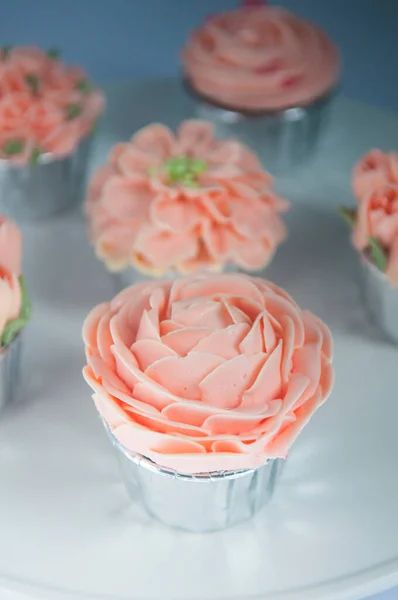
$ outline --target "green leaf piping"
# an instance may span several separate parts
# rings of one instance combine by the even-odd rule
[[[355,225],[356,219],[356,209],[351,209],[343,206],[338,209],[340,214],[347,224],[352,227]]]
[[[21,330],[22,330],[26,323],[24,319],[20,318],[17,318],[9,322],[8,322],[3,331],[1,342],[1,346],[5,347],[9,346]]]
[[[33,165],[35,165],[37,164],[42,153],[40,149],[41,148],[36,147],[34,148],[33,148],[30,159],[30,163]]]
[[[37,95],[40,89],[40,79],[36,74],[32,73],[25,75],[25,79],[26,83],[30,90],[33,95]]]
[[[78,91],[85,95],[89,95],[92,89],[92,88],[88,79],[82,79],[77,82],[76,86],[75,86]]]
[[[22,298],[20,314],[17,318],[10,321],[6,324],[1,337],[1,346],[4,347],[9,346],[15,338],[29,321],[31,312],[31,305],[26,286],[24,277],[21,274],[19,280]]]
[[[388,254],[381,244],[373,237],[368,237],[369,252],[369,256],[371,261],[378,269],[384,273],[386,270],[388,262]],[[350,227],[354,227],[356,222],[356,210],[345,207],[339,207],[339,213]]]
[[[48,57],[54,60],[58,60],[60,57],[60,53],[59,49],[55,48],[52,48],[47,51],[47,53]]]
[[[13,138],[8,140],[3,144],[3,151],[5,155],[10,156],[18,154],[23,150],[25,144],[23,140],[17,138]]]
[[[71,103],[73,104],[68,104],[65,109],[66,113],[66,118],[67,120],[71,120],[81,115],[83,111],[83,108],[81,104],[77,103]]]
[[[19,280],[22,296],[22,302],[21,306],[20,317],[25,318],[26,322],[30,319],[31,313],[31,304],[27,289],[25,278],[22,274],[19,278]]]
[[[370,258],[377,268],[384,273],[386,272],[388,261],[388,255],[384,248],[380,245],[378,241],[371,237],[369,237],[368,240],[369,244],[369,248]]]

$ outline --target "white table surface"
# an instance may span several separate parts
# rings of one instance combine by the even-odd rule
[[[272,506],[249,526],[213,537],[185,538],[153,523],[137,510],[130,509],[116,471],[112,454],[89,399],[89,392],[79,374],[83,362],[80,335],[81,320],[93,304],[111,297],[111,284],[84,239],[81,217],[70,214],[48,226],[24,228],[26,244],[26,272],[35,311],[26,335],[25,372],[20,405],[6,410],[0,424],[0,479],[4,482],[0,499],[0,600],[137,599],[163,599],[195,597],[181,586],[185,576],[195,582],[196,598],[226,599],[223,583],[212,571],[215,565],[240,573],[233,592],[235,600],[257,599],[344,600],[364,598],[398,584],[398,452],[396,431],[398,396],[395,374],[398,363],[398,352],[384,342],[366,320],[359,301],[355,278],[356,260],[348,241],[348,232],[333,210],[336,206],[351,202],[349,175],[353,162],[370,147],[394,148],[398,139],[398,120],[392,116],[360,104],[341,99],[337,102],[332,130],[322,144],[322,151],[309,165],[278,182],[278,187],[294,204],[288,218],[291,234],[266,275],[292,292],[299,303],[317,312],[330,324],[336,339],[336,388],[331,399],[318,414],[297,443]],[[93,164],[101,162],[108,147],[148,121],[163,120],[174,126],[188,111],[173,81],[147,85],[124,83],[111,89],[109,114],[99,138]],[[180,582],[158,574],[173,551],[181,562]],[[209,581],[201,580],[195,565],[183,561],[201,559]],[[397,599],[398,591],[377,595],[377,600]],[[262,551],[268,559],[255,564]],[[263,526],[271,538],[258,535]],[[381,364],[385,375],[379,382],[380,372]],[[266,572],[270,583],[263,581]]]

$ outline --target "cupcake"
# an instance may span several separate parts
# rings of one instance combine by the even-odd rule
[[[16,225],[0,215],[0,411],[5,404],[13,399],[14,394],[18,380],[18,374],[20,346],[22,331],[30,316],[30,304],[23,275],[21,273],[21,254],[22,244],[20,231]]]
[[[53,51],[46,53],[34,47],[16,47],[0,49],[0,207],[3,212],[17,219],[41,219],[61,211],[72,205],[78,197],[88,155],[88,144],[93,128],[104,108],[104,96],[90,82],[82,68],[66,66]]]
[[[224,528],[249,517],[269,499],[275,480],[277,466],[287,455],[294,441],[315,411],[328,398],[333,382],[331,334],[323,322],[310,312],[302,311],[285,291],[265,280],[236,273],[215,275],[192,275],[176,281],[144,282],[126,289],[110,302],[95,307],[87,317],[83,330],[87,361],[83,375],[94,391],[94,402],[122,462],[124,475],[130,488],[151,514],[169,525],[199,531]]]
[[[236,267],[250,271],[264,268],[270,261],[278,245],[287,234],[279,214],[287,209],[289,204],[272,190],[272,177],[263,170],[258,159],[247,147],[232,139],[220,140],[215,137],[212,124],[204,121],[191,120],[182,122],[175,134],[162,124],[152,124],[137,132],[129,142],[118,144],[111,150],[107,164],[99,168],[90,181],[85,207],[89,236],[97,255],[111,272],[120,274],[123,285],[137,282],[138,272],[144,277],[164,277],[200,271],[217,271]]]
[[[360,160],[354,168],[352,185],[357,201],[356,209],[341,208],[342,215],[353,229],[353,243],[360,256],[363,270],[363,288],[365,300],[371,316],[392,341],[398,342],[398,153],[385,153],[376,149],[371,151]]]
[[[316,145],[330,101],[339,79],[339,56],[336,46],[319,27],[301,19],[284,9],[274,6],[266,6],[261,3],[245,3],[241,8],[208,17],[204,23],[191,34],[182,53],[183,76],[187,89],[195,100],[197,116],[216,122],[219,132],[226,135],[233,133],[255,147],[273,168],[290,167],[309,155]]]

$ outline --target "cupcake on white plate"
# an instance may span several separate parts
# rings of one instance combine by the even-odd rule
[[[223,529],[251,517],[271,498],[280,466],[298,435],[330,393],[333,385],[332,338],[327,326],[310,312],[301,310],[287,293],[270,282],[238,273],[213,275],[193,275],[175,281],[145,282],[127,288],[110,302],[98,305],[88,315],[83,330],[87,361],[83,374],[94,392],[93,399],[120,460],[123,475],[134,500],[142,504],[151,515],[172,526],[195,531]]]
[[[353,189],[358,205],[353,209],[345,207],[341,209],[342,215],[353,229],[353,243],[360,256],[362,268],[364,298],[372,319],[378,324],[390,340],[398,344],[398,152],[387,153],[374,149],[360,159],[354,168],[352,181]]]
[[[272,178],[262,167],[256,155],[235,139],[220,140],[214,134],[214,125],[205,121],[189,120],[181,123],[175,133],[162,124],[152,124],[135,133],[129,142],[118,144],[111,150],[107,164],[99,168],[90,181],[85,206],[89,236],[98,256],[110,271],[121,274],[121,287],[136,282],[141,277],[175,276],[198,271],[218,271],[238,268],[250,271],[261,270],[270,262],[278,246],[286,238],[286,230],[280,214],[288,209],[288,203],[274,192]]]
[[[194,99],[197,116],[216,122],[220,134],[239,136],[263,156],[272,169],[289,168],[297,164],[310,155],[318,142],[340,75],[339,54],[335,45],[317,25],[308,22],[277,6],[266,5],[261,2],[243,2],[240,8],[211,16],[190,35],[182,52],[183,77],[187,89]]]
[[[70,67],[63,63],[55,51],[45,52],[35,47],[5,47],[0,50],[0,210],[11,217],[21,220],[35,220],[45,218],[69,208],[79,199],[89,152],[89,141],[96,123],[104,109],[104,96],[90,81],[81,67]]]
[[[22,242],[21,233],[16,224],[0,215],[0,410],[9,402],[13,400],[19,379],[19,371],[20,349],[24,328],[30,317],[30,303],[24,278],[21,272],[21,264]]]

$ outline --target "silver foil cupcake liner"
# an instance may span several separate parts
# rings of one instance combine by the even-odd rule
[[[83,195],[83,188],[85,181],[85,176],[91,145],[91,135],[81,142],[74,153],[62,158],[57,158],[50,154],[42,154],[37,164],[15,165],[6,160],[0,160],[0,212],[18,221],[35,221],[47,218],[71,208]]]
[[[13,400],[17,389],[17,385],[19,381],[21,347],[21,334],[19,334],[10,345],[0,350],[0,412],[5,405]]]
[[[181,474],[159,466],[144,456],[129,453],[116,439],[105,424],[109,436],[117,452],[117,456],[124,482],[132,500],[144,507],[151,516],[169,526],[193,532],[206,532],[226,529],[250,518],[271,499],[284,459],[271,460],[258,469],[193,475]]]
[[[388,282],[385,274],[378,269],[375,265],[362,255],[361,257],[362,275],[362,279],[364,298],[369,314],[372,319],[386,335],[388,339],[398,345],[398,288],[391,286]]]
[[[194,93],[195,101],[195,112],[197,117],[212,122],[215,126],[217,135],[223,138],[230,137],[238,138],[256,152],[264,162],[265,166],[272,171],[283,171],[299,165],[310,157],[314,152],[330,117],[330,108],[335,92],[333,91],[317,99],[310,105],[303,107],[291,107],[283,110],[262,112],[247,112],[230,109],[216,105]]]

